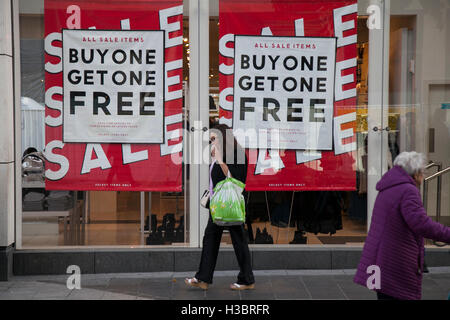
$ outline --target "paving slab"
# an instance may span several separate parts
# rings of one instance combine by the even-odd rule
[[[243,290],[239,291],[242,300],[275,300],[275,294],[272,286],[271,277],[267,276],[255,276],[255,289],[251,290]]]
[[[339,300],[348,299],[338,285],[334,279],[333,275],[323,276],[301,276],[302,280],[306,287],[308,291],[311,295],[312,299],[327,300],[333,299],[334,300]]]
[[[195,300],[274,300],[334,299],[367,300],[376,299],[376,293],[353,282],[354,269],[343,270],[255,270],[255,289],[246,291],[233,291],[229,289],[229,285],[236,281],[238,270],[217,271],[214,275],[214,281],[207,291],[186,286],[183,279],[187,276],[193,276],[194,272],[163,272],[149,273],[82,275],[81,282],[81,290],[69,290],[66,285],[68,276],[28,276],[12,277],[11,281],[0,283],[0,300],[10,300],[14,299],[27,300],[35,299],[44,300],[98,300],[103,299],[114,300],[118,299],[125,300],[168,300],[172,299]],[[430,268],[430,273],[424,274],[422,295],[424,300],[446,300],[450,291],[450,268]]]
[[[236,276],[226,276],[222,277],[215,277],[213,284],[209,288],[206,292],[206,300],[240,300],[241,298],[239,291],[234,291],[230,289],[230,285],[236,281]]]
[[[108,292],[100,299],[105,300],[136,300],[137,298],[137,296],[124,294],[116,293],[112,292]]]
[[[275,299],[279,299],[283,300],[288,299],[295,299],[295,300],[299,299],[303,300],[307,299],[311,299],[311,296],[301,278],[297,276],[288,276],[284,277],[271,277],[272,288],[275,296]]]
[[[91,289],[96,289],[103,290],[107,288],[111,279],[102,278],[98,279],[86,279],[82,277],[81,282],[81,287],[82,289],[86,288]]]
[[[83,288],[79,290],[72,290],[72,292],[66,298],[66,300],[98,300],[102,299],[106,292],[100,290],[88,289]]]
[[[8,293],[3,293],[5,294],[0,294],[0,300],[30,300],[33,298],[34,294],[26,294]]]
[[[198,288],[185,286],[187,285],[184,282],[184,278],[175,278],[176,282],[172,282],[172,292],[171,299],[180,300],[205,300],[206,298],[206,294],[205,290]]]
[[[431,275],[430,278],[435,281],[436,284],[444,290],[447,290],[450,294],[450,275],[445,275],[438,274],[434,275]]]
[[[172,294],[173,279],[169,278],[165,278],[161,279],[156,278],[152,279],[146,278],[141,281],[139,285],[137,295],[143,297],[154,299],[171,299]]]
[[[107,287],[105,290],[112,292],[119,293],[135,295],[136,296],[139,290],[140,286],[140,285],[143,280],[142,278],[111,278]]]

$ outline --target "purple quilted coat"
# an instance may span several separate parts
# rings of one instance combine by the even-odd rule
[[[399,299],[421,299],[421,289],[424,255],[424,237],[435,240],[450,243],[450,228],[433,221],[428,217],[422,203],[419,189],[415,186],[415,182],[400,166],[395,166],[386,173],[377,184],[376,188],[379,192],[375,201],[370,228],[354,280],[357,283],[366,286],[367,278],[372,275],[367,273],[368,266],[377,265],[380,269],[380,280],[381,288],[377,291]]]

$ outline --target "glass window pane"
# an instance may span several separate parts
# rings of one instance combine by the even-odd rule
[[[357,92],[356,101],[350,108],[356,108],[355,142],[356,149],[351,156],[352,168],[349,173],[342,173],[342,166],[326,167],[326,161],[309,161],[304,164],[312,174],[309,183],[318,184],[309,190],[289,191],[248,191],[247,220],[245,226],[251,244],[362,244],[367,234],[367,151],[368,66],[369,62],[368,50],[369,40],[369,31],[366,25],[367,16],[360,16],[356,18],[357,40],[355,54],[357,61],[354,83]],[[233,74],[233,58],[232,49],[236,47],[233,37],[228,37],[222,29],[235,35],[300,36],[300,22],[290,21],[291,16],[302,17],[317,16],[318,12],[314,11],[304,2],[302,10],[295,11],[294,7],[302,4],[285,3],[281,1],[249,1],[245,6],[236,1],[226,0],[223,6],[220,1],[210,1],[210,72],[209,76],[210,86],[210,126],[218,124],[220,117],[226,115],[234,98],[226,98],[231,103],[221,100],[223,105],[219,106],[219,92],[228,80],[224,75]],[[351,191],[345,188],[327,191],[328,185],[319,186],[322,176],[335,177],[339,176],[341,180],[349,179],[357,187]],[[315,27],[315,22],[306,18],[304,36],[322,36],[330,31],[325,23]],[[221,243],[232,244],[229,235],[225,234]],[[322,18],[326,19],[328,11],[322,8],[320,14]],[[284,176],[275,175],[272,181],[277,182]],[[265,15],[267,19],[261,25],[260,16]],[[301,183],[308,179],[304,176],[295,182]],[[246,177],[256,180],[255,176],[251,173]],[[234,106],[231,111],[235,113],[238,107]],[[344,37],[353,32],[345,31]],[[249,50],[247,55],[251,56],[254,52]],[[351,16],[347,16],[342,20],[349,20]],[[240,32],[237,25],[242,25]],[[285,186],[285,190],[293,189]],[[234,83],[228,83],[232,88]],[[282,153],[282,159],[287,159]]]
[[[448,21],[448,16],[450,5],[450,1],[418,1],[411,7],[409,1],[391,1],[390,14],[389,95],[388,125],[391,130],[389,134],[389,149],[393,160],[399,152],[408,151],[417,151],[425,154],[430,164],[423,175],[427,177],[450,166],[450,63],[447,52],[450,48],[450,25]],[[423,183],[423,202],[428,215],[433,219],[446,225],[450,225],[450,177],[447,173],[438,178]],[[432,244],[432,240],[426,240],[426,244]]]
[[[45,125],[46,108],[45,81],[44,41],[46,19],[52,19],[44,15],[44,1],[20,0],[21,92],[22,134],[22,174],[23,202],[22,227],[22,244],[23,248],[65,246],[92,246],[187,245],[189,239],[185,222],[189,218],[186,194],[189,183],[186,183],[189,167],[183,167],[181,174],[182,192],[95,191],[60,190],[54,187],[50,190],[45,187],[46,183],[44,176],[46,162],[43,155],[46,146]],[[188,93],[188,60],[183,61],[183,77],[178,84],[172,84],[172,89],[176,87],[183,93],[176,102],[182,106],[180,127],[185,129],[189,104],[184,105],[184,98]],[[187,40],[188,24],[180,23],[180,30],[172,30],[172,35],[177,33]],[[168,23],[174,23],[174,16],[182,17],[178,9],[168,18]],[[101,17],[107,24],[111,16],[105,15]],[[130,12],[135,10],[132,4],[127,7]],[[54,99],[61,101],[60,96]],[[187,17],[180,20],[188,21]],[[136,2],[136,6],[143,5]],[[88,27],[82,24],[83,29]]]

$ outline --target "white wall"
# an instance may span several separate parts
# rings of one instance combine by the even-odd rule
[[[11,1],[0,1],[0,82],[2,85],[0,87],[0,119],[2,119],[2,124],[0,127],[0,227],[0,247],[5,247],[11,245],[14,241],[14,211],[15,191],[14,176],[15,172],[14,167],[14,106],[13,83],[13,75],[14,55],[12,41],[13,35],[12,31],[11,6]]]

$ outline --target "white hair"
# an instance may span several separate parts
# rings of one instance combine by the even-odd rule
[[[426,157],[424,154],[413,151],[411,152],[402,152],[395,158],[394,162],[394,166],[399,166],[403,168],[410,176],[412,176],[417,173],[424,171],[426,164]]]

